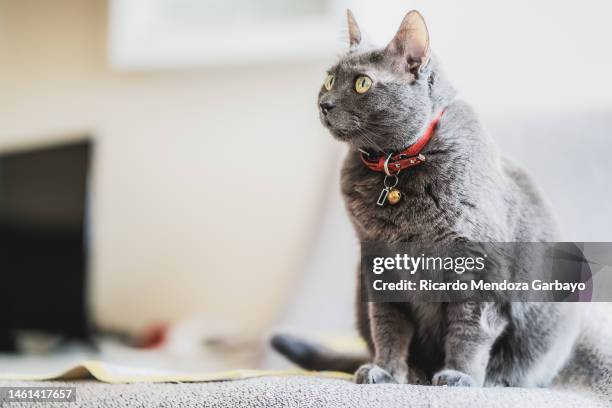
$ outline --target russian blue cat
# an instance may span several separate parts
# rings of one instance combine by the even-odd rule
[[[342,171],[341,186],[347,209],[360,241],[450,243],[463,240],[479,242],[544,242],[559,240],[556,226],[540,194],[525,172],[502,156],[469,105],[460,99],[441,71],[436,57],[431,54],[427,27],[421,15],[415,10],[407,14],[391,42],[385,48],[374,48],[363,43],[359,27],[349,10],[348,16],[350,51],[331,67],[319,94],[319,114],[322,123],[334,137],[350,146]],[[569,360],[579,329],[578,316],[571,304],[493,302],[479,303],[369,303],[360,301],[358,294],[356,303],[359,333],[367,343],[370,355],[366,357],[337,355],[288,336],[277,336],[272,340],[276,348],[295,362],[309,369],[355,372],[358,383],[400,383],[415,382],[454,386],[546,386]],[[397,174],[397,188],[402,196],[395,205],[377,203],[383,184],[384,174],[373,171],[364,164],[361,155],[387,155],[399,152],[416,143],[431,123],[442,112],[434,134],[421,151],[426,161]]]

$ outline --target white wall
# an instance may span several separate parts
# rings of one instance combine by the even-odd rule
[[[104,1],[59,0],[55,1],[0,1],[0,151],[91,135],[96,143],[93,183],[92,278],[93,312],[102,325],[135,330],[153,322],[177,319],[191,313],[225,318],[246,329],[261,329],[274,319],[287,297],[285,286],[299,271],[313,231],[334,147],[318,124],[315,101],[324,65],[318,62],[120,74],[109,69],[106,60],[106,5]]]
[[[489,116],[503,116],[508,114],[588,111],[612,108],[612,93],[603,91],[612,89],[612,78],[609,74],[612,64],[609,41],[612,37],[612,26],[609,21],[612,11],[612,3],[605,0],[564,1],[540,0],[491,1],[483,0],[442,1],[420,0],[383,0],[379,1],[353,0],[353,6],[356,17],[363,30],[370,34],[376,43],[387,44],[408,9],[418,9],[425,16],[430,32],[432,49],[442,61],[448,75],[464,97],[477,106],[480,111]]]

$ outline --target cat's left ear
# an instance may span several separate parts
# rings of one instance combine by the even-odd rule
[[[351,48],[357,47],[361,43],[362,37],[360,29],[353,14],[350,9],[347,9],[347,20],[348,26],[349,44]]]
[[[429,33],[423,17],[418,11],[412,10],[406,15],[393,39],[386,47],[386,53],[392,57],[401,59],[401,66],[407,71],[417,74],[420,68],[426,66],[429,61],[430,56],[429,41]]]

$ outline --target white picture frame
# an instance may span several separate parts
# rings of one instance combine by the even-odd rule
[[[183,68],[203,66],[307,59],[328,57],[341,49],[347,0],[318,0],[318,5],[323,5],[318,14],[285,16],[281,13],[274,18],[264,14],[267,10],[256,10],[256,0],[251,0],[248,10],[240,10],[239,16],[224,16],[218,11],[219,6],[232,13],[237,5],[228,0],[202,0],[198,3],[193,3],[195,10],[178,10],[185,14],[177,16],[168,12],[181,5],[175,0],[111,0],[109,14],[109,62],[114,69],[129,69]],[[284,7],[294,1],[301,2],[305,0],[284,0]],[[249,11],[254,13],[260,12],[258,16],[249,17]],[[209,13],[206,9],[206,2],[212,7]],[[182,4],[189,4],[189,0],[182,0]],[[189,20],[187,25],[182,20]],[[267,0],[269,8],[271,0]]]

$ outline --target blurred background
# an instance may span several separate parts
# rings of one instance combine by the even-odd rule
[[[420,9],[428,23],[432,47],[462,97],[474,105],[505,153],[526,167],[547,195],[568,241],[612,241],[612,161],[612,54],[608,51],[612,30],[609,20],[612,4],[604,0],[569,2],[516,0],[512,2],[467,1],[265,0],[0,0],[0,287],[0,371],[37,371],[58,369],[71,362],[91,358],[137,366],[189,370],[286,366],[266,347],[266,335],[277,329],[338,338],[353,334],[352,300],[359,249],[339,196],[338,168],[345,150],[320,127],[315,100],[326,70],[347,47],[345,9],[351,6],[361,27],[376,44],[388,43],[408,9]]]

